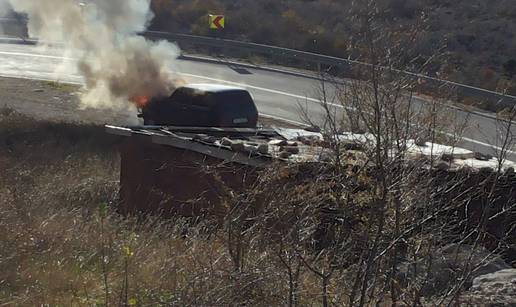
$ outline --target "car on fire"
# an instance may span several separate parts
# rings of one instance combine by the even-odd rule
[[[176,89],[170,97],[151,99],[148,104],[141,108],[141,114],[138,115],[144,119],[144,125],[175,126],[202,127],[226,127],[249,128],[256,128],[258,117],[258,111],[251,95],[248,91],[242,88],[215,84],[187,84]]]

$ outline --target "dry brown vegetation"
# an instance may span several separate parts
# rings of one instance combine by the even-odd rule
[[[189,306],[228,305],[277,306],[324,306],[390,304],[430,304],[455,302],[472,280],[488,266],[503,267],[503,262],[495,255],[514,243],[502,234],[492,246],[491,222],[479,220],[477,215],[458,215],[465,204],[491,210],[495,200],[497,221],[508,216],[498,206],[510,211],[513,200],[510,195],[500,199],[499,189],[505,192],[504,180],[496,176],[472,177],[462,173],[447,178],[417,165],[403,166],[402,160],[386,160],[372,151],[368,155],[382,164],[381,168],[365,166],[362,154],[345,153],[347,160],[331,165],[302,165],[263,171],[256,182],[243,193],[228,192],[225,199],[226,211],[217,224],[206,220],[162,219],[158,217],[124,217],[116,213],[118,182],[117,139],[106,135],[100,127],[35,121],[5,108],[0,115],[0,162],[3,171],[0,175],[0,301],[9,305],[162,305]],[[483,194],[486,189],[492,189],[492,195]],[[509,223],[502,231],[511,231]],[[464,184],[471,179],[476,184]]]
[[[106,135],[101,127],[37,121],[4,108],[0,115],[0,213],[0,230],[2,234],[0,242],[0,303],[10,305],[136,305],[156,304],[186,306],[247,304],[255,306],[283,305],[288,299],[283,265],[266,246],[246,245],[245,264],[236,260],[232,243],[222,229],[216,230],[204,223],[193,223],[179,219],[165,221],[158,218],[139,218],[121,217],[113,209],[117,203],[118,173],[117,139]],[[299,292],[295,294],[301,304],[311,305],[320,301],[316,277],[304,271],[299,273]]]
[[[134,305],[159,304],[185,306],[247,304],[255,306],[282,305],[286,300],[286,286],[281,263],[265,250],[254,247],[247,251],[245,267],[236,268],[224,232],[214,230],[203,223],[192,223],[178,219],[165,221],[158,218],[139,218],[121,217],[113,209],[117,203],[118,173],[117,139],[106,135],[101,127],[37,121],[4,108],[0,115],[0,228],[2,234],[0,241],[0,303],[10,305]],[[303,291],[297,295],[308,305],[319,300],[318,291],[310,286],[317,279],[303,272]]]
[[[225,287],[234,282],[223,243],[215,238],[211,239],[199,232],[203,226],[191,227],[186,235],[181,221],[167,222],[154,219],[137,220],[118,216],[112,208],[117,201],[119,163],[116,149],[117,139],[106,135],[101,127],[36,121],[7,109],[3,109],[0,118],[0,212],[0,228],[2,235],[0,242],[0,303],[11,305],[87,305],[104,304],[123,305],[127,303],[158,303],[184,305],[204,305],[219,299],[221,303],[229,301],[235,293],[213,291],[219,287]]]

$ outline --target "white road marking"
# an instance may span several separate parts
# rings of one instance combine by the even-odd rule
[[[24,53],[14,52],[10,52],[0,51],[0,54],[15,56],[32,57],[46,58],[62,60],[77,60],[74,58],[64,57],[60,56],[56,56],[37,54]]]
[[[186,73],[180,73],[181,75],[186,76],[217,82],[234,85],[237,86],[245,88],[250,88],[254,89],[268,92],[287,96],[300,99],[304,99],[310,101],[319,103],[321,101],[320,100],[313,98],[308,97],[285,92],[277,90],[274,90],[256,86],[230,81],[214,78],[203,76]],[[333,106],[338,107],[343,107],[341,105],[333,104],[332,103]]]
[[[181,75],[217,82],[238,86],[246,88],[250,88],[258,90],[295,98],[299,99],[303,99],[308,101],[320,103],[320,100],[317,99],[281,91],[246,84],[214,78],[192,74],[185,73],[181,73]],[[0,51],[0,54],[18,56],[35,57],[56,59],[63,60],[76,60],[73,58],[36,54],[27,53],[11,52]],[[501,151],[503,148],[465,137],[461,137],[462,140],[467,141],[472,143]],[[294,124],[298,124],[305,125],[305,124],[287,119],[282,118],[274,116],[275,115],[261,114],[263,115],[280,120],[288,121]],[[328,103],[329,105],[340,108],[344,106],[336,104]],[[516,151],[507,150],[507,152],[512,154],[516,154]],[[38,78],[34,78],[24,77],[26,79],[31,79],[38,80]],[[78,84],[73,82],[62,82],[65,83]],[[39,79],[45,81],[49,81],[49,79]],[[454,135],[446,133],[449,137]]]
[[[461,137],[462,140],[480,145],[490,148],[496,149],[498,151],[502,151],[502,148],[497,146],[485,143],[469,138],[465,137]],[[511,151],[513,150],[506,149],[505,151],[508,153],[512,154],[516,154],[516,151]],[[454,135],[449,133],[445,133],[447,136],[454,137]]]

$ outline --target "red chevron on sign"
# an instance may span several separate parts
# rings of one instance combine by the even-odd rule
[[[219,29],[222,29],[223,27],[220,22],[223,18],[222,16],[218,16],[213,20],[213,24]]]
[[[219,29],[224,29],[225,24],[225,20],[224,15],[210,15],[210,28],[221,30]]]

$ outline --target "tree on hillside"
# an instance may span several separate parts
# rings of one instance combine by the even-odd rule
[[[322,302],[344,296],[348,305],[406,304],[419,305],[435,295],[439,304],[455,304],[464,288],[481,267],[493,259],[492,254],[502,250],[497,246],[490,246],[491,252],[484,251],[490,243],[487,238],[493,225],[487,218],[480,219],[477,225],[474,216],[460,215],[455,219],[447,216],[459,212],[470,203],[475,203],[476,214],[493,218],[499,214],[509,219],[510,213],[504,211],[504,205],[514,210],[514,195],[501,201],[494,195],[503,191],[502,177],[489,175],[485,181],[469,194],[459,197],[471,182],[470,176],[448,176],[446,157],[437,153],[420,160],[415,159],[413,150],[416,145],[427,144],[432,152],[435,141],[456,144],[466,123],[459,123],[445,104],[449,89],[442,89],[442,100],[434,99],[424,106],[413,99],[419,84],[414,78],[401,74],[394,67],[407,67],[423,73],[431,63],[417,61],[418,54],[399,46],[406,46],[405,41],[417,42],[417,36],[425,26],[406,29],[407,36],[400,36],[396,33],[386,33],[377,23],[379,19],[374,1],[357,8],[356,20],[360,27],[359,36],[355,38],[363,48],[361,56],[364,61],[373,65],[358,67],[354,73],[361,79],[341,81],[323,73],[318,91],[323,112],[322,129],[336,157],[330,177],[338,187],[330,191],[333,202],[310,198],[312,202],[317,201],[318,207],[336,213],[335,219],[345,221],[358,220],[365,224],[364,228],[356,227],[341,234],[338,227],[331,228],[331,244],[324,246],[323,257],[307,260],[306,266],[322,279]],[[342,132],[350,129],[365,132],[366,137],[356,136],[352,143],[360,142],[364,157],[345,149],[349,145],[342,141]],[[450,263],[441,263],[439,253],[457,253],[463,263],[454,263],[453,277],[440,275]],[[368,178],[365,198],[357,193],[359,178]],[[511,128],[501,130],[501,138],[507,143],[513,142]],[[497,242],[503,245],[510,237],[511,227],[507,226]],[[315,117],[305,111],[305,117],[310,125],[321,124],[313,121]],[[454,131],[451,139],[445,140],[440,131]],[[343,290],[329,294],[327,284]],[[454,241],[463,242],[450,249],[446,244]],[[335,265],[326,269],[320,265],[328,262]],[[353,171],[348,170],[350,159],[354,166]],[[350,235],[356,246],[349,247]],[[504,145],[501,153],[512,147]],[[504,155],[498,155],[501,164],[504,159]],[[492,174],[501,174],[501,167]],[[338,278],[344,275],[345,281]]]
[[[171,1],[153,0],[152,5],[156,16],[151,27],[158,30],[203,35],[212,35],[207,25],[207,15],[211,13],[225,13],[227,17],[226,29],[216,34],[229,38],[306,50],[342,57],[346,57],[361,52],[342,47],[353,42],[356,35],[356,21],[351,7],[352,3],[367,4],[366,0],[351,2],[347,1],[325,0],[306,1],[298,0],[276,1],[258,1],[244,0],[235,2],[226,0],[195,1],[175,0]],[[505,69],[507,62],[516,50],[515,35],[516,20],[512,18],[515,7],[511,1],[499,1],[487,4],[481,0],[447,2],[427,0],[381,0],[376,2],[380,19],[378,24],[388,32],[395,32],[399,29],[418,22],[423,13],[428,19],[428,27],[419,38],[422,42],[418,50],[423,59],[431,56],[436,43],[447,41],[446,50],[455,61],[447,62],[435,61],[428,73],[432,75],[441,71],[441,77],[490,89],[494,89],[496,82],[485,82],[477,77],[487,66],[496,72],[495,79],[501,79],[504,74],[515,75]],[[353,45],[360,50],[361,46]]]

